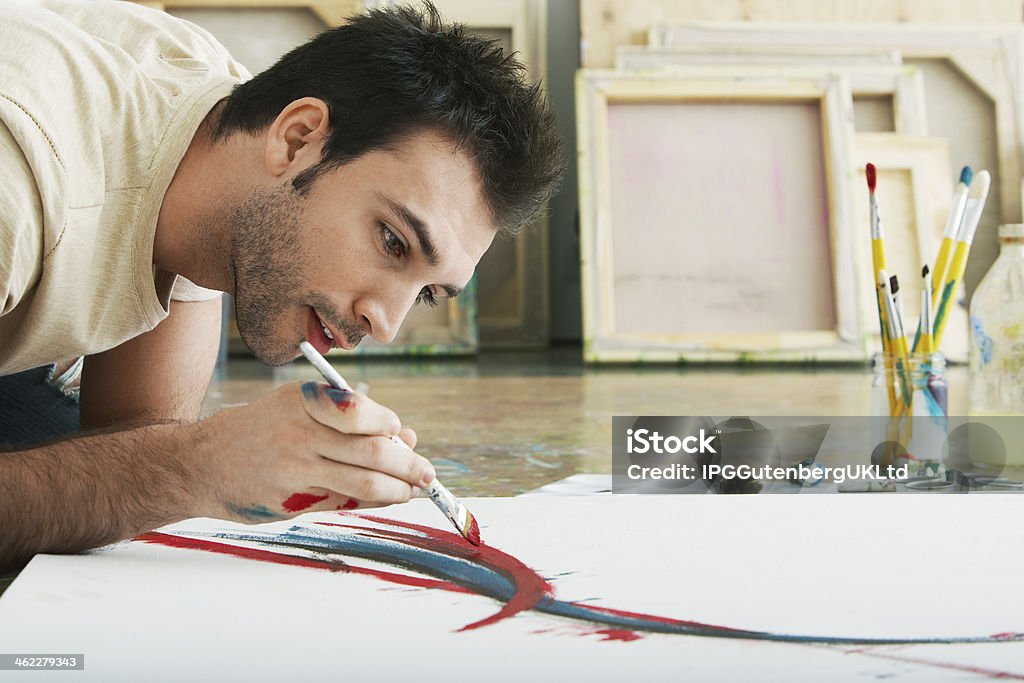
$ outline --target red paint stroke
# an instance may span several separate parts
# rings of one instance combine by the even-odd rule
[[[516,558],[489,546],[473,547],[463,536],[415,524],[366,515],[342,515],[351,520],[382,525],[386,528],[350,523],[315,522],[321,526],[355,529],[360,536],[394,542],[404,546],[470,562],[505,579],[512,586],[512,595],[496,614],[458,629],[464,631],[495,623],[528,609],[536,609],[553,615],[581,619],[603,614],[612,619],[646,622],[685,628],[695,633],[703,630],[705,635],[722,634],[728,637],[781,639],[768,634],[706,624],[555,599],[553,586]],[[342,561],[313,557],[298,557],[268,550],[243,547],[220,542],[151,532],[140,536],[137,540],[183,548],[198,549],[268,562],[368,575],[393,583],[420,588],[435,588],[459,593],[484,595],[477,586],[463,586],[454,579],[440,580],[352,566]],[[1024,675],[984,668],[874,652],[863,649],[848,652],[1005,679],[1024,680]],[[645,630],[642,622],[637,629],[631,622],[597,630],[588,628],[582,635],[604,634],[604,640],[633,641],[643,637],[636,631]],[[988,637],[1003,641],[1016,640],[1023,634],[1005,632]],[[793,637],[787,641],[828,644],[825,638]],[[502,588],[500,600],[505,600],[506,589]]]
[[[858,654],[866,656],[902,662],[917,664],[950,670],[975,674],[994,679],[1009,680],[1024,680],[1024,674],[1020,674],[999,670],[958,663],[944,662],[909,656],[877,652],[862,649],[851,652],[851,654]]]
[[[287,511],[292,512],[297,512],[308,508],[315,504],[328,498],[328,495],[318,495],[306,493],[294,493],[282,503],[282,507]]]
[[[515,587],[515,592],[496,614],[464,626],[458,631],[467,631],[493,624],[524,611],[530,610],[543,598],[554,598],[553,586],[517,558],[487,545],[474,546],[460,536],[425,526],[406,522],[401,523],[402,527],[420,533],[412,534],[390,529],[373,529],[359,525],[316,522],[320,525],[357,529],[368,536],[397,541],[418,548],[472,561],[489,568],[507,578]],[[358,518],[392,527],[396,521],[369,515],[365,515]]]
[[[472,546],[459,535],[412,523],[396,521],[370,515],[359,515],[354,518],[392,527],[399,524],[404,528],[420,532],[416,535],[390,529],[370,528],[362,525],[319,522],[314,523],[323,526],[348,528],[360,531],[368,536],[397,541],[418,548],[468,560],[489,568],[507,578],[515,587],[516,591],[500,611],[491,616],[464,626],[458,631],[466,631],[493,624],[521,612],[533,609],[542,598],[555,599],[553,586],[532,569],[516,558],[488,545]],[[683,620],[578,603],[574,603],[591,610],[615,616],[648,620],[671,625],[734,632],[742,630],[693,621]]]
[[[609,628],[588,632],[588,634],[598,634],[604,636],[601,641],[618,641],[629,642],[641,639],[641,635],[634,631],[626,629],[617,629]]]
[[[413,576],[363,567],[354,566],[340,560],[294,556],[271,551],[218,542],[206,539],[179,536],[157,532],[150,532],[134,537],[136,541],[178,548],[191,549],[233,556],[246,559],[291,566],[296,566],[337,572],[366,575],[397,584],[420,588],[437,589],[462,593],[473,593],[469,589],[446,581]]]
[[[339,560],[300,557],[256,548],[252,548],[189,537],[172,535],[159,532],[150,532],[137,536],[134,540],[178,548],[192,549],[235,556],[241,558],[281,564],[333,571],[347,571],[347,563]]]

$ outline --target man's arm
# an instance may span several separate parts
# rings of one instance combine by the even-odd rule
[[[206,301],[192,302],[172,301],[169,316],[154,329],[111,350],[86,358],[81,383],[81,420],[83,430],[101,428],[125,422],[158,421],[193,421],[197,418],[212,375],[220,340],[221,298]]]
[[[196,515],[250,522],[262,522],[290,517],[300,512],[381,505],[409,500],[413,486],[426,487],[433,479],[433,469],[427,460],[390,440],[402,427],[396,414],[367,398],[314,382],[285,384],[250,404],[226,409],[201,422],[151,425],[88,435],[36,448],[0,454],[0,568],[21,564],[38,552],[74,552],[120,540],[161,525]],[[300,511],[288,502],[299,492],[315,503]]]
[[[152,425],[127,431],[91,435],[26,451],[0,453],[0,568],[17,567],[38,552],[76,552],[108,543],[178,520],[209,513],[210,491],[203,485],[210,480],[204,474],[202,439],[198,425]]]

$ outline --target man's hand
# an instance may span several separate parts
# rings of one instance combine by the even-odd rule
[[[157,424],[87,435],[28,450],[0,453],[0,568],[17,565],[39,552],[64,553],[90,549],[190,517],[207,516],[257,522],[281,519],[307,511],[384,505],[409,500],[415,486],[426,486],[435,476],[429,461],[390,440],[397,433],[412,447],[416,434],[402,429],[396,414],[365,397],[310,382],[286,385],[245,406],[228,409],[198,423]]]
[[[414,494],[413,487],[426,487],[435,477],[434,469],[426,459],[390,439],[400,434],[411,447],[416,443],[412,430],[402,430],[397,414],[366,397],[316,382],[283,386],[248,405],[224,410],[200,425],[209,440],[210,490],[208,494],[212,508],[204,514],[251,522],[262,522],[311,510],[330,510],[383,505],[408,501]]]

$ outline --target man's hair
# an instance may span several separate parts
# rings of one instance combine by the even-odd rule
[[[331,128],[320,162],[297,176],[292,183],[298,191],[306,193],[320,174],[375,150],[392,149],[420,131],[438,131],[475,161],[484,197],[498,231],[514,234],[536,217],[548,198],[557,190],[564,170],[562,138],[555,132],[554,116],[537,86],[527,83],[525,67],[493,41],[467,33],[463,25],[445,25],[434,6],[426,1],[421,9],[402,7],[371,10],[323,33],[283,56],[275,65],[234,89],[224,107],[213,136],[220,139],[238,131],[257,133],[265,129],[290,102],[303,97],[321,98],[329,107]]]

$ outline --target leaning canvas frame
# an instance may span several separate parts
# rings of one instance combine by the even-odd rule
[[[890,274],[898,275],[901,286],[907,333],[912,339],[919,315],[921,286],[920,269],[925,264],[933,265],[942,238],[952,192],[952,173],[947,142],[944,138],[911,137],[880,133],[857,133],[855,158],[859,173],[858,182],[864,182],[864,165],[870,161],[878,170],[878,200],[887,249],[887,264]],[[968,332],[966,312],[961,306],[950,308],[949,319],[941,349],[949,360],[965,363],[967,355]],[[867,344],[871,351],[880,351],[880,332],[877,320],[877,305],[862,299],[862,314],[867,322],[864,329],[868,337]],[[894,171],[909,175],[911,192],[909,197],[886,185],[886,176]],[[857,225],[867,226],[870,222],[867,201],[855,203]],[[860,263],[870,259],[870,246],[867,239],[858,242]],[[910,234],[899,234],[896,217],[910,218]],[[860,276],[862,287],[868,290],[874,282],[874,276],[867,271]],[[900,245],[917,245],[912,254],[899,252]],[[907,266],[900,269],[901,262]]]
[[[744,24],[739,22],[694,22],[682,24],[657,24],[650,29],[648,39],[649,46],[662,48],[684,45],[744,45],[748,47],[783,48],[802,51],[810,50],[827,52],[857,49],[898,50],[904,59],[939,60],[948,62],[994,103],[996,125],[1000,221],[1004,223],[1021,221],[1021,197],[1020,188],[1024,142],[1024,109],[1021,105],[1022,51],[1021,31],[1020,27],[911,25],[873,24],[807,24],[774,23],[769,26]],[[943,102],[928,103],[929,108],[942,107]]]
[[[507,347],[538,347],[548,345],[550,327],[549,290],[548,219],[544,215],[513,240],[497,237],[477,267],[477,319],[481,346],[488,348]],[[527,67],[528,77],[533,80],[547,81],[546,30],[547,0],[435,0],[434,4],[445,19],[463,24],[472,31],[506,33],[517,58]],[[367,0],[367,8],[403,4],[402,0]]]
[[[813,79],[751,78],[738,71],[732,78],[703,79],[602,70],[581,70],[576,77],[579,157],[584,338],[584,357],[587,362],[824,361],[862,361],[866,356],[860,316],[858,312],[857,261],[851,230],[852,126],[852,102],[848,83],[843,76],[831,75]],[[785,102],[814,102],[820,107],[829,219],[829,239],[836,325],[834,330],[808,331],[777,330],[771,333],[723,334],[710,330],[700,333],[672,334],[624,334],[616,329],[610,177],[608,142],[608,114],[609,104],[639,102],[687,103],[720,101],[758,103]]]
[[[690,74],[704,77],[719,69],[729,73],[741,67],[750,75],[781,73],[790,78],[802,75],[814,77],[836,72],[847,77],[853,97],[888,97],[892,99],[894,132],[905,135],[922,136],[927,134],[923,76],[918,68],[888,62],[895,54],[890,52],[836,55],[786,52],[757,52],[749,48],[739,53],[733,46],[721,52],[714,46],[689,46],[685,48],[649,48],[626,46],[617,49],[616,68],[632,70],[672,70],[685,75]]]

